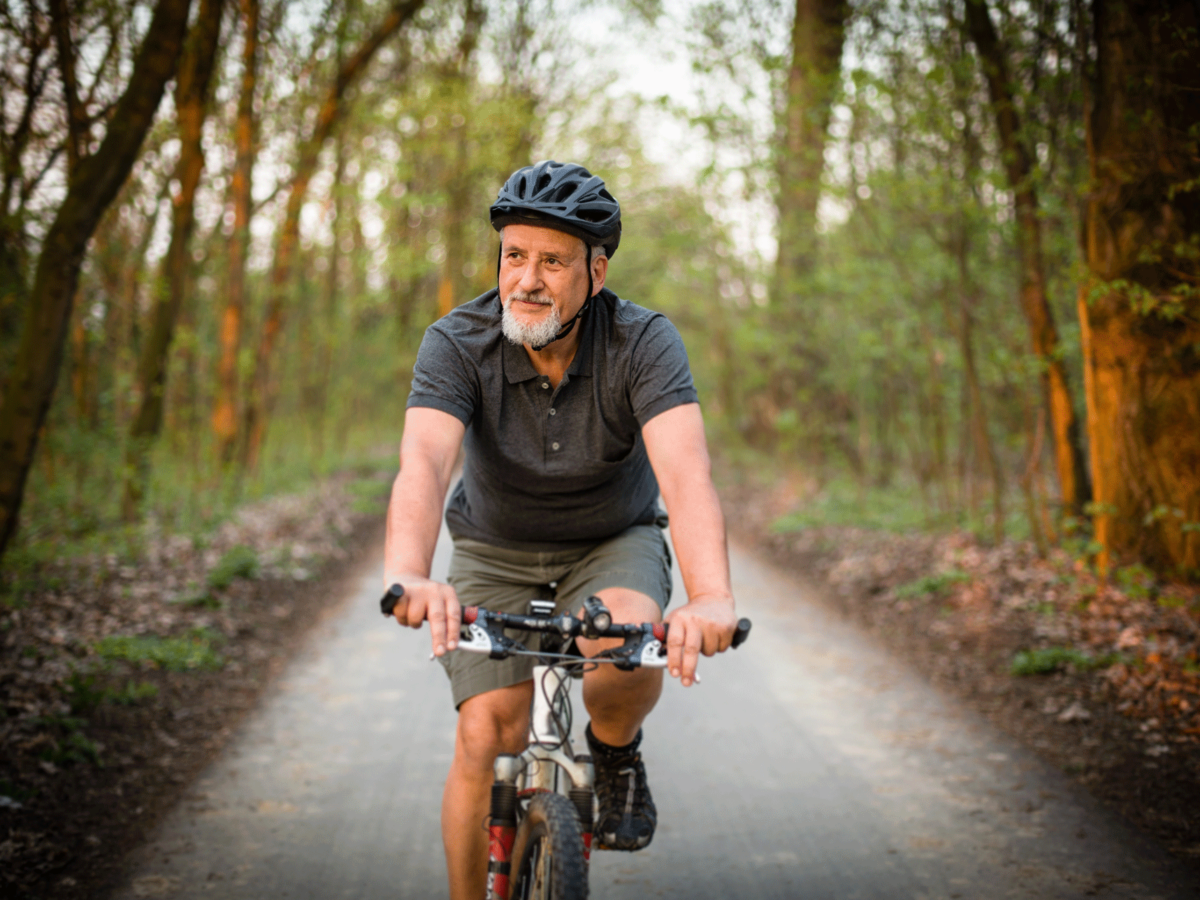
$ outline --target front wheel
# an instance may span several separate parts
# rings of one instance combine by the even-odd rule
[[[587,869],[580,825],[574,805],[560,793],[537,793],[530,801],[527,811],[517,831],[512,858],[516,863],[511,900],[584,900],[588,896]]]

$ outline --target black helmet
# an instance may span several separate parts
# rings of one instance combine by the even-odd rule
[[[490,209],[491,225],[498,231],[508,224],[525,224],[553,228],[578,237],[590,245],[602,245],[610,259],[615,253],[621,237],[620,207],[615,198],[606,190],[603,180],[576,164],[563,164],[550,160],[519,169],[510,176]]]

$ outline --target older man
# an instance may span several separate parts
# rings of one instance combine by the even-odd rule
[[[671,595],[670,560],[658,498],[665,504],[689,602],[669,614],[668,671],[686,686],[694,683],[697,658],[728,649],[736,624],[722,514],[712,482],[703,424],[682,341],[666,317],[619,298],[604,286],[621,234],[620,207],[601,181],[581,166],[548,161],[518,170],[509,178],[489,212],[501,238],[497,288],[457,308],[427,330],[417,358],[388,518],[384,582],[406,589],[393,615],[411,628],[430,622],[433,651],[447,667],[459,716],[454,759],[445,785],[442,822],[452,900],[474,900],[484,893],[488,838],[481,825],[487,815],[494,757],[523,750],[532,691],[530,659],[497,660],[455,652],[462,603],[521,612],[530,597],[541,595],[576,613],[590,594],[600,596],[618,622],[660,621]],[[584,676],[583,698],[591,719],[586,735],[595,763],[599,815],[595,831],[601,849],[637,850],[650,842],[657,818],[640,755],[641,725],[662,692],[661,670],[624,672],[600,665]],[[463,472],[444,514],[455,545],[447,585],[428,578],[453,465],[465,441]],[[601,650],[602,642],[579,641],[585,655]]]

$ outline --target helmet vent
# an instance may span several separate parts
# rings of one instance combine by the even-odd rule
[[[557,203],[561,203],[571,197],[575,190],[575,186],[571,184],[562,184],[555,192],[551,201]]]
[[[601,188],[599,192],[599,196],[606,200],[613,202],[617,202],[609,192],[605,189]]]
[[[522,177],[519,181],[516,193],[518,197],[524,199],[528,196],[527,191],[527,184],[526,179]]]
[[[577,217],[586,221],[599,223],[607,221],[612,215],[610,211],[585,208],[581,208],[576,211]]]
[[[552,179],[549,173],[543,173],[537,182],[533,192],[534,196],[539,194],[551,183]]]

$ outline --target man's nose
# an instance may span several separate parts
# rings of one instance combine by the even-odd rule
[[[518,283],[518,287],[527,292],[531,293],[539,289],[543,285],[540,266],[535,262],[531,261],[522,268],[521,275]]]

